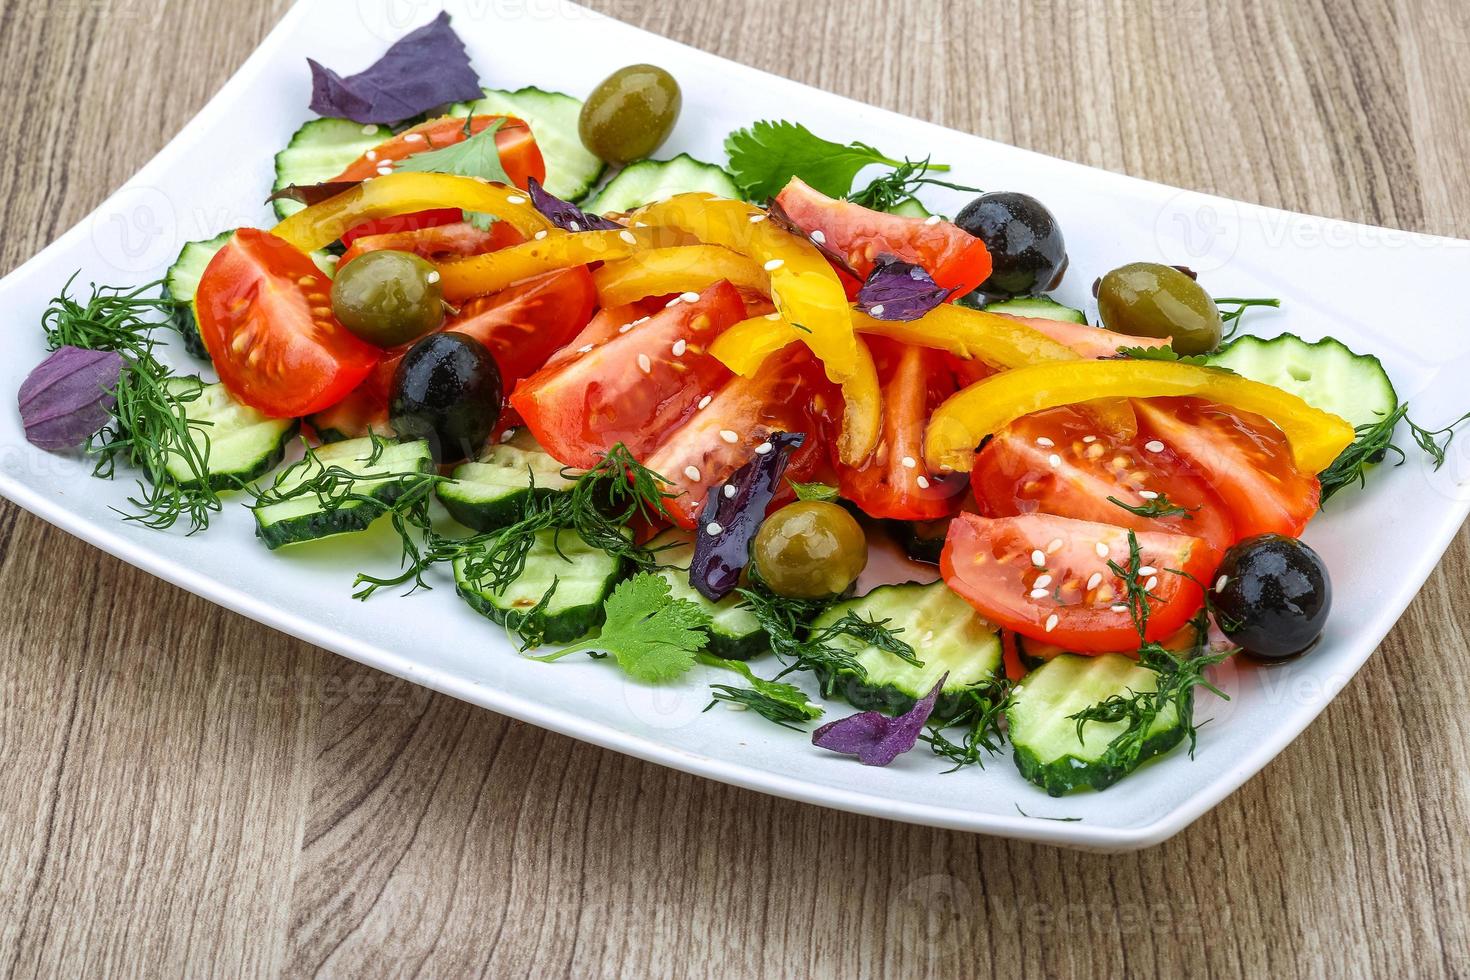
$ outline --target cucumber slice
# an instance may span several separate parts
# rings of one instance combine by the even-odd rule
[[[206,464],[208,471],[204,480],[197,478],[179,453],[171,454],[166,467],[170,477],[180,486],[195,486],[204,481],[215,492],[238,489],[273,469],[283,458],[286,446],[300,428],[296,419],[274,419],[235,401],[222,384],[205,384],[197,377],[175,377],[167,382],[168,390],[175,395],[197,390],[198,396],[184,403],[184,415],[191,421],[205,424],[190,429],[190,438],[201,451],[207,450]]]
[[[878,587],[861,598],[833,605],[812,623],[813,633],[833,624],[852,611],[863,618],[884,622],[909,644],[925,666],[917,667],[886,651],[865,645],[854,637],[838,636],[832,644],[852,652],[865,671],[866,678],[843,674],[818,673],[824,696],[841,696],[856,707],[897,714],[910,709],[918,698],[928,694],[945,673],[949,674],[933,715],[940,719],[951,717],[962,705],[959,693],[996,675],[1002,663],[1001,645],[995,628],[941,581],[925,585],[911,583]]]
[[[486,90],[483,99],[454,110],[454,114],[503,114],[516,116],[529,124],[546,166],[545,190],[564,200],[574,201],[584,196],[603,174],[605,164],[583,146],[579,132],[579,119],[583,102],[568,95],[527,87],[516,91]]]
[[[510,442],[494,445],[477,461],[461,464],[451,474],[452,480],[441,484],[437,489],[439,499],[453,518],[467,527],[480,532],[496,530],[520,520],[533,500],[568,491],[575,484],[575,477],[567,479],[564,465],[543,451],[530,435],[518,433]]]
[[[903,217],[926,218],[931,217],[932,213],[915,197],[910,196],[903,199],[889,209],[888,213]]]
[[[1156,689],[1158,675],[1123,655],[1082,656],[1062,653],[1027,675],[1013,693],[1013,700],[1005,715],[1017,765],[1023,776],[1056,797],[1081,788],[1104,789],[1131,772],[1110,748],[1112,740],[1127,729],[1126,722],[1090,722],[1084,727],[1082,740],[1078,740],[1076,721],[1068,717],[1111,696]],[[1172,704],[1155,719],[1139,757],[1140,762],[1169,750],[1183,739],[1186,731]]]
[[[353,482],[350,492],[366,499],[355,499],[328,510],[315,494],[252,508],[257,524],[257,534],[271,550],[296,543],[364,530],[415,482],[411,474],[433,473],[434,465],[427,442],[383,443],[374,460],[374,441],[368,437],[329,444],[312,451],[322,467],[340,467],[364,478]],[[320,468],[302,461],[281,472],[273,486],[285,492],[320,473]],[[399,478],[386,478],[393,474],[406,474]]]
[[[497,623],[517,626],[516,619],[534,609],[555,582],[555,591],[546,608],[536,614],[546,643],[568,643],[581,639],[603,623],[605,613],[603,604],[622,575],[622,561],[586,543],[575,531],[548,529],[538,532],[520,576],[502,590],[492,590],[471,579],[463,556],[453,562],[457,591],[473,609]]]
[[[330,180],[339,174],[366,152],[393,137],[388,127],[360,124],[347,119],[326,118],[309,121],[298,129],[285,149],[275,156],[276,178],[272,191],[279,191],[290,185],[311,185]],[[300,202],[277,198],[272,204],[279,218],[283,219],[305,207]]]
[[[722,168],[682,154],[667,161],[644,160],[630,165],[616,175],[598,194],[586,210],[600,214],[626,212],[652,202],[662,200],[680,193],[705,192],[724,198],[739,199],[740,195],[730,175]]]
[[[1241,337],[1209,357],[1209,363],[1228,368],[1245,377],[1275,386],[1297,395],[1316,408],[1338,415],[1356,427],[1379,422],[1398,406],[1398,396],[1384,368],[1377,356],[1357,354],[1331,336],[1311,344],[1290,333],[1268,340],[1247,336]]]
[[[983,309],[987,312],[1000,313],[1014,316],[1046,319],[1087,325],[1087,320],[1083,311],[1065,306],[1045,296],[1019,297],[986,305]]]
[[[671,596],[676,599],[686,599],[696,604],[711,617],[709,652],[715,656],[731,660],[745,660],[769,650],[769,637],[742,597],[734,593],[713,603],[690,584],[688,569],[694,553],[694,543],[687,533],[670,529],[649,542],[662,566],[658,573],[669,584]]]
[[[175,308],[171,314],[171,323],[182,338],[184,347],[189,353],[206,361],[210,359],[199,332],[195,300],[198,284],[208,264],[233,235],[233,228],[207,240],[187,242],[164,276],[163,297],[177,300],[184,304]]]

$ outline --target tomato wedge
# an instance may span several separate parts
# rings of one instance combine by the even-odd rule
[[[506,222],[495,221],[485,231],[467,222],[457,221],[453,223],[366,235],[354,235],[339,263],[339,268],[365,252],[381,250],[393,250],[409,252],[434,261],[478,255],[521,243],[524,239],[516,229]]]
[[[956,297],[971,292],[991,274],[991,258],[983,242],[952,223],[940,220],[904,217],[871,210],[859,205],[827,197],[795,177],[774,200],[773,211],[782,212],[793,225],[812,238],[826,254],[840,259],[864,281],[871,273],[879,256],[889,255],[923,267],[939,285],[953,290]]]
[[[241,228],[210,262],[199,283],[195,298],[200,332],[222,382],[235,398],[271,417],[299,417],[333,405],[366,378],[379,359],[380,351],[346,330],[332,314],[329,281],[306,254],[267,232]]]
[[[466,139],[465,128],[466,120],[462,117],[442,116],[406,130],[368,151],[335,177],[332,182],[361,181],[379,176],[393,164],[416,154],[456,144]],[[498,120],[503,121],[494,138],[503,168],[515,186],[526,189],[529,176],[541,182],[546,178],[544,160],[528,125],[515,117],[495,115],[475,115],[470,121],[471,134],[477,134]]]
[[[678,298],[647,321],[624,324],[608,339],[575,349],[573,356],[541,369],[516,387],[510,400],[547,452],[569,466],[588,467],[619,441],[641,459],[695,412],[699,401],[722,386],[731,373],[706,351],[719,332],[744,317],[744,307],[737,289],[722,280],[691,302]]]
[[[1081,357],[1088,358],[1110,357],[1117,354],[1120,349],[1136,347],[1149,348],[1167,346],[1171,342],[1167,339],[1132,336],[1089,325],[1036,317],[1009,317],[1032,328],[1069,348]]]
[[[1170,449],[1152,453],[1143,446],[1148,437],[1127,439],[1104,430],[1092,414],[1076,406],[1043,411],[1017,420],[989,441],[977,456],[970,477],[980,514],[996,518],[1040,513],[1121,526],[1139,531],[1168,531],[1202,538],[1221,551],[1238,539],[1223,503],[1205,481],[1197,477],[1188,463]],[[1186,511],[1143,516],[1109,500],[1110,496],[1132,508],[1162,510],[1165,501]]]
[[[871,517],[905,520],[935,520],[955,511],[965,490],[964,480],[953,475],[938,477],[924,463],[923,438],[930,412],[957,389],[943,352],[934,349],[902,345],[880,337],[868,338],[882,387],[883,421],[881,438],[872,456],[861,467],[838,466],[840,493]]]
[[[1204,595],[1198,582],[1208,582],[1221,557],[1217,550],[1199,538],[1159,531],[1130,532],[1122,527],[1040,514],[993,519],[963,512],[951,524],[939,566],[947,584],[992,622],[1026,636],[1082,653],[1099,653],[1138,649],[1140,641],[1131,616],[1124,582],[1108,566],[1110,560],[1126,571],[1137,571],[1137,582],[1149,591],[1146,641],[1162,640],[1178,630],[1200,609]],[[1129,533],[1134,533],[1140,550],[1139,566],[1130,569]]]
[[[1200,478],[1212,486],[1234,518],[1236,540],[1264,533],[1276,533],[1298,537],[1320,506],[1320,484],[1315,476],[1297,467],[1285,435],[1261,417],[1193,399],[1134,400],[1146,449],[1179,455]]]

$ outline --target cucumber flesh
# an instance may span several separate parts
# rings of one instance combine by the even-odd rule
[[[888,210],[888,213],[903,217],[926,218],[931,217],[932,213],[915,197],[910,196],[901,200]]]
[[[658,573],[669,585],[671,596],[676,599],[686,599],[703,609],[711,617],[709,652],[715,656],[731,660],[745,660],[769,650],[769,637],[742,597],[734,593],[714,603],[696,590],[690,583],[688,568],[694,554],[694,543],[686,532],[670,530],[654,538],[649,544],[662,567]]]
[[[601,625],[605,616],[603,604],[621,577],[622,561],[592,546],[571,530],[548,529],[538,532],[520,576],[503,589],[493,590],[472,578],[463,555],[453,562],[457,591],[472,608],[496,622],[514,628],[525,624],[516,621],[536,608],[554,582],[555,589],[546,608],[537,612],[537,627],[547,643],[571,643],[584,637]]]
[[[345,119],[325,118],[309,121],[296,131],[286,148],[277,153],[275,160],[276,178],[272,191],[279,191],[291,185],[311,185],[331,180],[365,153],[391,138],[393,134],[387,127],[361,124]],[[272,203],[279,218],[283,219],[305,207],[300,202],[277,198]]]
[[[604,171],[605,164],[583,146],[579,132],[579,120],[583,102],[568,95],[527,87],[516,91],[486,90],[482,99],[463,107],[457,107],[456,114],[501,114],[517,116],[529,125],[546,165],[545,189],[554,196],[571,201],[579,200],[593,187]]]
[[[539,447],[530,435],[518,433],[510,442],[497,444],[488,449],[478,460],[461,464],[451,474],[452,479],[436,488],[439,499],[454,519],[469,528],[482,532],[495,530],[515,522],[523,516],[532,500],[568,491],[575,484],[575,478],[569,479],[565,467]]]
[[[983,309],[987,312],[1000,313],[1014,316],[1047,319],[1086,325],[1087,319],[1083,311],[1065,306],[1045,296],[1019,297],[999,302],[987,304]]]
[[[183,305],[175,307],[171,314],[172,324],[181,337],[185,348],[192,355],[209,361],[209,356],[199,332],[195,299],[199,282],[211,260],[233,235],[233,228],[207,240],[187,242],[164,276],[164,297],[180,301]]]
[[[1001,643],[994,627],[941,581],[925,585],[911,584],[880,586],[861,598],[840,603],[823,612],[812,624],[813,633],[830,626],[852,612],[864,619],[884,622],[912,647],[923,667],[916,667],[891,653],[845,635],[836,637],[831,643],[853,653],[867,675],[863,678],[850,675],[820,675],[824,696],[841,696],[857,707],[895,714],[908,710],[917,699],[928,694],[944,675],[948,675],[933,717],[950,718],[962,705],[961,692],[995,677],[1002,664]]]
[[[1077,739],[1077,723],[1071,716],[1114,695],[1127,696],[1130,691],[1156,690],[1158,675],[1123,655],[1082,656],[1062,653],[1027,675],[1015,691],[1006,715],[1016,763],[1023,776],[1056,797],[1081,788],[1104,789],[1134,770],[1121,762],[1110,743],[1128,727],[1126,722],[1089,722],[1084,726],[1082,740]],[[1172,704],[1161,711],[1150,729],[1138,760],[1139,764],[1174,747],[1185,737],[1185,729]]]
[[[666,161],[645,160],[630,165],[617,174],[598,194],[587,210],[600,214],[627,212],[652,202],[663,200],[680,193],[703,192],[722,198],[739,199],[740,195],[730,175],[721,167],[700,161],[685,153]]]
[[[184,402],[184,414],[192,422],[203,423],[198,427],[190,427],[190,437],[202,453],[207,449],[206,465],[208,471],[204,480],[197,478],[180,454],[171,454],[167,466],[168,475],[180,486],[195,486],[204,481],[215,492],[238,489],[268,472],[282,460],[287,445],[300,428],[297,419],[273,419],[234,400],[222,384],[203,384],[198,377],[176,377],[166,383],[174,395],[198,390],[197,397]]]
[[[1247,378],[1272,385],[1297,395],[1314,407],[1338,415],[1356,427],[1379,422],[1398,406],[1398,396],[1378,357],[1356,353],[1331,336],[1310,344],[1293,334],[1284,334],[1267,341],[1253,336],[1241,337],[1209,357],[1210,364],[1227,368]]]

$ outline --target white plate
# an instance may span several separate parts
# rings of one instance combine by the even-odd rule
[[[96,482],[82,461],[48,455],[25,444],[14,409],[0,413],[0,492],[25,508],[140,568],[285,632],[455,697],[637,757],[775,795],[897,820],[1101,849],[1139,848],[1172,836],[1244,782],[1300,733],[1373,651],[1427,577],[1470,509],[1470,459],[1459,453],[1437,474],[1418,458],[1376,474],[1366,492],[1344,492],[1307,533],[1333,571],[1337,596],[1326,637],[1312,655],[1281,667],[1226,670],[1220,680],[1234,700],[1202,699],[1197,715],[1216,718],[1202,734],[1195,760],[1180,750],[1104,792],[1054,800],[1022,780],[1006,756],[951,776],[922,746],[884,770],[811,748],[806,738],[736,711],[700,712],[708,700],[705,675],[659,691],[627,683],[608,665],[585,661],[540,665],[518,657],[500,632],[461,604],[448,585],[404,599],[388,593],[363,604],[348,597],[354,570],[391,568],[394,550],[379,534],[274,555],[255,542],[249,512],[233,503],[206,533],[154,532],[117,519],[130,484]],[[1290,214],[1182,191],[1038,155],[878,110],[713,57],[567,4],[500,5],[465,0],[448,4],[486,85],[585,92],[633,52],[672,71],[684,89],[685,109],[667,151],[720,160],[724,135],[759,118],[803,120],[825,136],[957,164],[957,180],[1034,193],[1056,213],[1067,236],[1072,266],[1060,299],[1081,306],[1094,276],[1128,259],[1189,263],[1204,274],[1216,294],[1283,296],[1286,310],[1249,320],[1255,331],[1334,336],[1380,356],[1420,420],[1443,421],[1463,411],[1470,356],[1462,293],[1470,266],[1470,244]],[[299,3],[226,86],[172,143],[90,217],[0,284],[7,339],[0,389],[12,393],[44,352],[37,317],[72,271],[105,284],[141,283],[160,276],[183,243],[241,224],[268,226],[273,154],[308,116],[308,54],[341,71],[373,62],[389,41],[432,15],[427,3]],[[962,201],[955,195],[930,202],[951,214]]]

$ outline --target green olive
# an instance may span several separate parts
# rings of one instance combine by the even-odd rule
[[[648,157],[663,143],[673,129],[681,109],[681,94],[678,84],[666,70],[647,64],[638,64],[619,69],[598,85],[587,99],[580,113],[579,134],[586,148],[609,164],[622,165]]]
[[[792,598],[817,599],[844,593],[854,582],[867,564],[867,545],[863,531],[849,512],[834,503],[819,501],[802,501],[785,506],[767,518],[760,528],[753,543],[754,570],[759,579],[775,593]]]
[[[1214,350],[1222,340],[1223,326],[1218,307],[1210,296],[1188,275],[1173,267],[1155,263],[1134,263],[1112,270],[1101,279],[1097,296],[1102,325],[1110,330],[1136,337],[1170,338],[1175,351],[1182,354],[1202,354]]]
[[[432,264],[417,255],[401,251],[381,250],[362,254],[339,269],[332,286],[332,307],[337,319],[351,332],[367,342],[387,348],[409,343],[442,326],[444,316],[444,306],[438,272]]]

